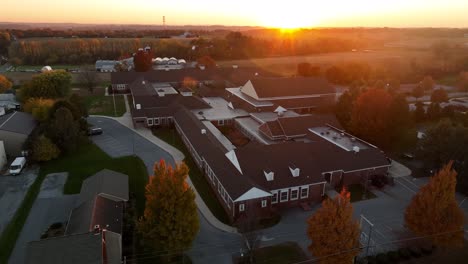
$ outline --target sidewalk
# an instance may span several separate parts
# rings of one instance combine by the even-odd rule
[[[394,178],[405,177],[410,176],[412,172],[411,170],[402,164],[394,160],[392,160],[391,166],[389,172],[390,176]]]
[[[154,144],[169,153],[173,158],[176,163],[183,161],[185,157],[183,153],[169,144],[155,136],[152,133],[148,128],[142,128],[134,129],[131,115],[129,111],[129,106],[128,101],[125,95],[125,102],[127,111],[122,117],[118,117],[98,116],[97,117],[107,118],[112,119],[127,127]],[[206,220],[214,227],[222,231],[230,233],[238,233],[236,228],[225,224],[218,220],[212,213],[202,199],[189,177],[188,176],[187,182],[191,187],[194,191],[196,197],[195,201],[199,210]]]

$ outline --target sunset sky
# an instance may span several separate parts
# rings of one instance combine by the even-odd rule
[[[395,27],[468,27],[468,0],[400,0],[386,1],[364,0],[326,0],[322,1],[306,0],[272,1],[240,0],[234,1],[212,0],[78,0],[71,1],[65,0],[0,0],[0,6],[3,11],[0,18],[0,22],[53,22],[138,24],[162,24],[162,16],[166,16],[167,24],[172,25],[244,25],[291,28],[296,27],[335,26],[346,27],[357,26],[380,27],[384,26]]]

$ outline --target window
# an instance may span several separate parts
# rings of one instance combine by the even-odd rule
[[[297,188],[293,188],[295,189],[291,189],[291,200],[297,200],[299,196],[299,189]]]
[[[153,119],[147,119],[147,125],[149,126],[153,126]]]
[[[171,117],[166,118],[168,119],[168,124],[173,124],[173,118]]]
[[[218,120],[218,125],[220,126],[224,126],[224,120]]]
[[[309,187],[308,186],[306,187],[302,187],[301,190],[301,199],[307,198],[308,196],[309,191]]]
[[[160,122],[159,118],[154,118],[154,125],[159,125],[160,123]]]
[[[276,191],[274,192],[273,193],[272,200],[272,204],[274,204],[278,202],[278,192]]]
[[[218,180],[218,191],[221,195],[221,191],[222,187],[220,182]]]
[[[267,200],[262,200],[262,208],[266,207],[267,205]]]
[[[239,211],[241,212],[245,211],[245,204],[239,204]]]
[[[288,201],[289,190],[282,190],[280,194],[280,202],[284,202]]]
[[[161,117],[161,123],[162,125],[166,125],[166,117]]]

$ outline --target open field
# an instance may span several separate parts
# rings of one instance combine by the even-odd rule
[[[32,72],[7,72],[1,74],[4,75],[9,78],[14,82],[14,85],[20,85],[30,80],[31,80],[32,76],[33,76],[40,73]],[[110,83],[110,73],[98,73],[99,79],[103,82]],[[72,83],[78,83],[80,82],[80,78],[78,73],[70,73],[72,77]],[[54,64],[53,66],[52,64],[52,68],[55,68]]]

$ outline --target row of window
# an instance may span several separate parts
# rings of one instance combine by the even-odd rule
[[[274,204],[278,203],[278,197],[280,203],[289,201],[298,200],[299,198],[302,199],[308,198],[309,194],[309,186],[303,186],[301,187],[295,187],[293,188],[280,190],[272,191],[273,195],[272,200],[272,204]]]
[[[168,124],[172,124],[173,122],[173,118],[171,117],[162,117],[158,118],[147,118],[147,125],[150,126],[164,125]]]
[[[261,207],[263,208],[267,207],[268,203],[269,202],[265,199],[266,200],[262,200],[261,203]],[[241,212],[245,211],[245,205],[246,204],[242,203],[240,204],[239,205],[239,211]]]
[[[126,88],[126,84],[117,84],[116,87],[117,90],[125,90]]]

